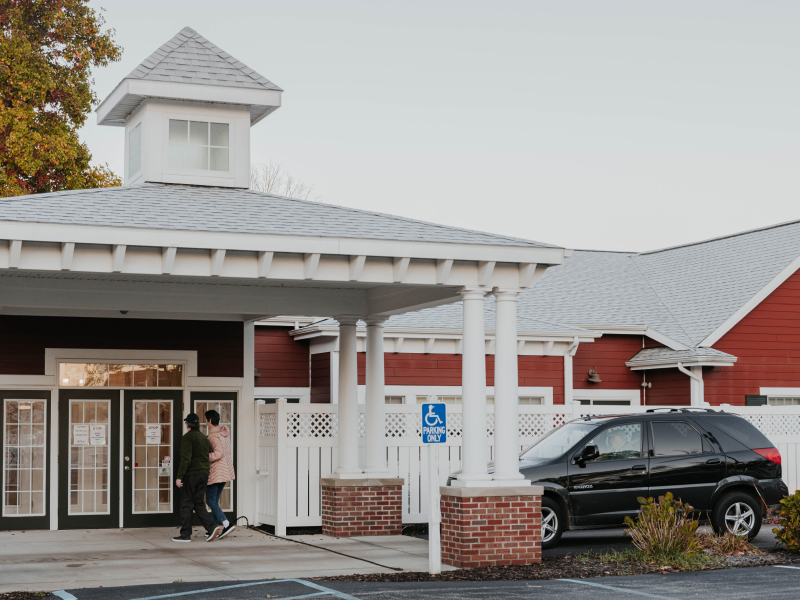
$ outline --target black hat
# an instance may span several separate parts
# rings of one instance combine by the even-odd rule
[[[192,412],[187,415],[183,420],[187,423],[199,423],[199,418],[197,414]]]

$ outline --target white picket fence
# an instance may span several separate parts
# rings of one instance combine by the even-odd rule
[[[319,479],[330,475],[337,467],[337,405],[311,404],[289,404],[280,399],[276,404],[259,405],[257,474],[259,479],[257,498],[259,522],[275,526],[277,534],[285,533],[286,527],[321,526]],[[403,523],[428,522],[427,501],[429,490],[427,468],[428,462],[427,449],[421,442],[421,408],[416,405],[386,405],[387,460],[392,477],[403,478]],[[800,483],[800,406],[722,407],[747,419],[766,435],[781,452],[784,480],[793,492]],[[520,449],[524,449],[549,431],[572,419],[587,415],[615,414],[637,412],[656,407],[584,406],[576,404],[572,406],[556,405],[521,405],[519,420]],[[461,405],[448,405],[448,425],[447,442],[439,447],[441,485],[446,483],[447,475],[461,467]],[[493,406],[489,405],[487,422],[487,443],[490,460],[493,452],[494,432]],[[364,464],[364,406],[360,405],[359,417],[360,461]]]

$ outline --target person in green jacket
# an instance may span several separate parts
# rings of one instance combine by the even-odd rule
[[[199,418],[197,414],[191,412],[184,420],[188,431],[181,438],[180,463],[175,484],[182,490],[181,499],[180,516],[182,525],[180,536],[172,538],[174,542],[191,542],[192,528],[191,524],[193,512],[197,515],[207,533],[206,542],[214,541],[222,530],[222,526],[217,526],[211,518],[205,504],[205,495],[210,469],[209,455],[211,450],[210,442],[207,438],[199,429]]]

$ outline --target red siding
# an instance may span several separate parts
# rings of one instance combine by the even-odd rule
[[[564,375],[563,371],[564,361],[563,356],[532,356],[524,355],[519,357],[519,385],[534,387],[553,387],[553,404],[564,404]]]
[[[646,372],[646,380],[652,383],[652,387],[646,390],[645,403],[649,405],[690,405],[690,378],[676,369],[653,369]]]
[[[50,317],[0,316],[0,374],[44,375],[44,348],[77,348],[167,350],[194,350],[198,352],[198,375],[212,377],[243,377],[243,322],[225,322],[178,320],[117,319]]]
[[[715,404],[745,405],[745,395],[758,395],[760,387],[800,387],[800,272],[796,272],[765,299],[715,344],[714,348],[737,356],[738,360],[733,367],[721,367],[705,370],[704,375],[706,401]]]
[[[593,342],[581,344],[573,360],[573,388],[582,390],[589,389],[641,389],[640,385],[642,378],[641,374],[632,371],[624,364],[642,349],[642,336],[605,335]],[[601,383],[589,383],[588,378],[588,370],[594,367],[600,376]]]
[[[320,353],[311,355],[310,360],[310,368],[311,372],[310,379],[310,403],[331,403],[331,378],[330,374],[331,362],[331,357],[330,353]]]
[[[255,381],[256,387],[309,387],[309,344],[306,340],[295,341],[288,335],[291,328],[255,327],[255,365],[259,372],[259,376]]]

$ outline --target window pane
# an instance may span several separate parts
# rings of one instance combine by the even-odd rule
[[[229,147],[229,125],[220,123],[210,123],[211,145],[214,146]]]
[[[642,427],[640,423],[635,423],[611,427],[604,430],[586,444],[595,444],[599,447],[600,455],[595,461],[604,461],[637,458],[641,456]]]
[[[199,145],[208,146],[208,132],[209,124],[206,122],[200,122],[190,121],[190,132],[189,143],[192,145]]]
[[[187,168],[198,170],[208,170],[208,146],[189,146],[189,155]]]
[[[712,426],[722,431],[749,448],[753,449],[764,448],[770,448],[775,445],[766,437],[753,425],[744,419],[740,417],[732,415],[720,415],[708,421]]]
[[[212,147],[210,150],[210,170],[217,171],[229,171],[229,150],[226,148],[218,148]]]
[[[169,143],[188,144],[188,121],[184,120],[177,120],[169,119]]]
[[[141,165],[141,123],[139,123],[131,131],[129,137],[129,146],[128,150],[129,160],[129,175],[134,175],[139,172]]]
[[[703,450],[701,437],[699,433],[686,422],[654,422],[652,426],[654,439],[654,456],[668,456],[702,454]]]
[[[169,151],[169,166],[172,168],[187,168],[188,160],[188,145],[176,145],[170,144]]]

